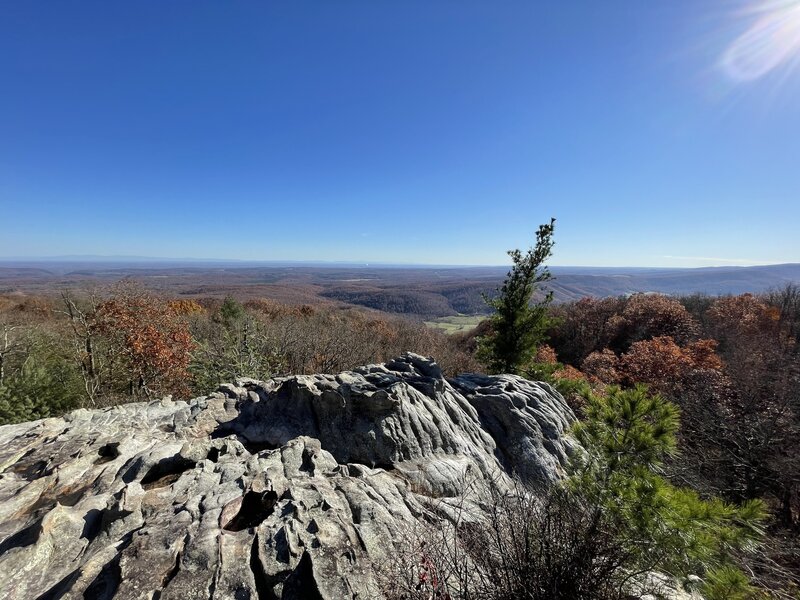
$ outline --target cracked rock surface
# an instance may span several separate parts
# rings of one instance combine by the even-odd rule
[[[187,402],[167,400],[72,412],[64,417],[0,427],[0,587],[4,598],[291,599],[375,598],[381,596],[373,565],[389,560],[403,527],[442,518],[441,504],[462,492],[465,479],[504,486],[512,472],[531,482],[554,480],[562,474],[573,442],[564,435],[575,416],[551,387],[512,376],[463,375],[446,381],[434,362],[410,353],[392,361],[335,375],[294,376],[261,382],[246,380],[221,386],[219,392]]]

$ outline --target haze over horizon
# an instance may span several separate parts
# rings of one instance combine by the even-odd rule
[[[0,257],[0,267],[10,265],[14,266],[32,264],[79,264],[92,265],[96,264],[133,265],[140,263],[157,266],[208,266],[216,264],[235,267],[296,265],[302,267],[306,266],[319,268],[347,266],[356,267],[372,267],[473,268],[508,268],[511,263],[481,264],[455,263],[358,261],[360,260],[271,260],[201,257],[172,257],[121,255],[65,255],[61,256],[34,256],[24,257],[16,256]],[[658,269],[667,270],[682,270],[800,266],[800,262],[735,264],[675,266],[625,265],[614,265],[564,264],[554,261],[549,265],[554,269],[585,269],[589,270],[593,269],[613,271]]]
[[[800,2],[767,0],[585,3],[538,6],[523,2],[462,2],[378,4],[361,0],[343,4],[299,2],[284,5],[144,2],[133,5],[7,3],[0,10],[0,257],[122,255],[230,260],[462,265],[507,265],[506,249],[531,246],[537,225],[557,217],[553,266],[688,267],[800,263],[800,184],[795,157],[800,156],[800,72]]]

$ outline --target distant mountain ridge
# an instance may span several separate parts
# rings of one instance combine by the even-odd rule
[[[106,261],[0,261],[0,293],[52,294],[64,289],[101,286],[126,278],[136,279],[146,287],[166,294],[187,297],[221,297],[229,294],[243,299],[264,298],[291,304],[334,304],[364,307],[385,312],[410,315],[422,318],[484,313],[488,310],[482,295],[491,295],[501,285],[508,266],[419,266],[348,264],[311,265],[304,263],[226,263]],[[574,300],[587,296],[607,297],[647,292],[681,295],[698,293],[712,295],[760,293],[792,283],[800,283],[800,263],[761,266],[682,268],[552,267],[554,278],[548,285],[558,302]]]
[[[586,295],[601,296],[613,296],[641,292],[656,292],[674,295],[700,293],[711,295],[758,293],[790,283],[800,283],[800,262],[786,264],[740,267],[711,267],[676,269],[610,269],[606,271],[592,271],[588,269],[565,269],[554,267],[553,272],[556,278],[552,287],[560,299],[581,297]]]

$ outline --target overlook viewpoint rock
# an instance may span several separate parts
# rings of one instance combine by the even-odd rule
[[[390,561],[406,527],[443,520],[468,481],[507,487],[512,473],[531,483],[551,482],[562,475],[574,442],[566,434],[575,415],[552,387],[513,376],[464,375],[446,380],[434,361],[409,353],[386,364],[370,365],[340,374],[284,377],[267,381],[239,380],[208,396],[185,402],[168,399],[93,410],[79,410],[62,417],[0,427],[0,586],[5,598],[229,599],[252,598],[365,599],[381,597],[375,566]]]

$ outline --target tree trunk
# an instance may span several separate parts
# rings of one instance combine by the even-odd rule
[[[781,500],[781,505],[779,511],[779,519],[782,525],[787,528],[791,528],[793,524],[792,502],[791,504],[792,497],[791,490],[788,486],[784,488]]]
[[[95,359],[93,351],[93,346],[91,337],[87,336],[85,345],[87,354],[87,367],[88,375],[91,380],[95,380]]]

